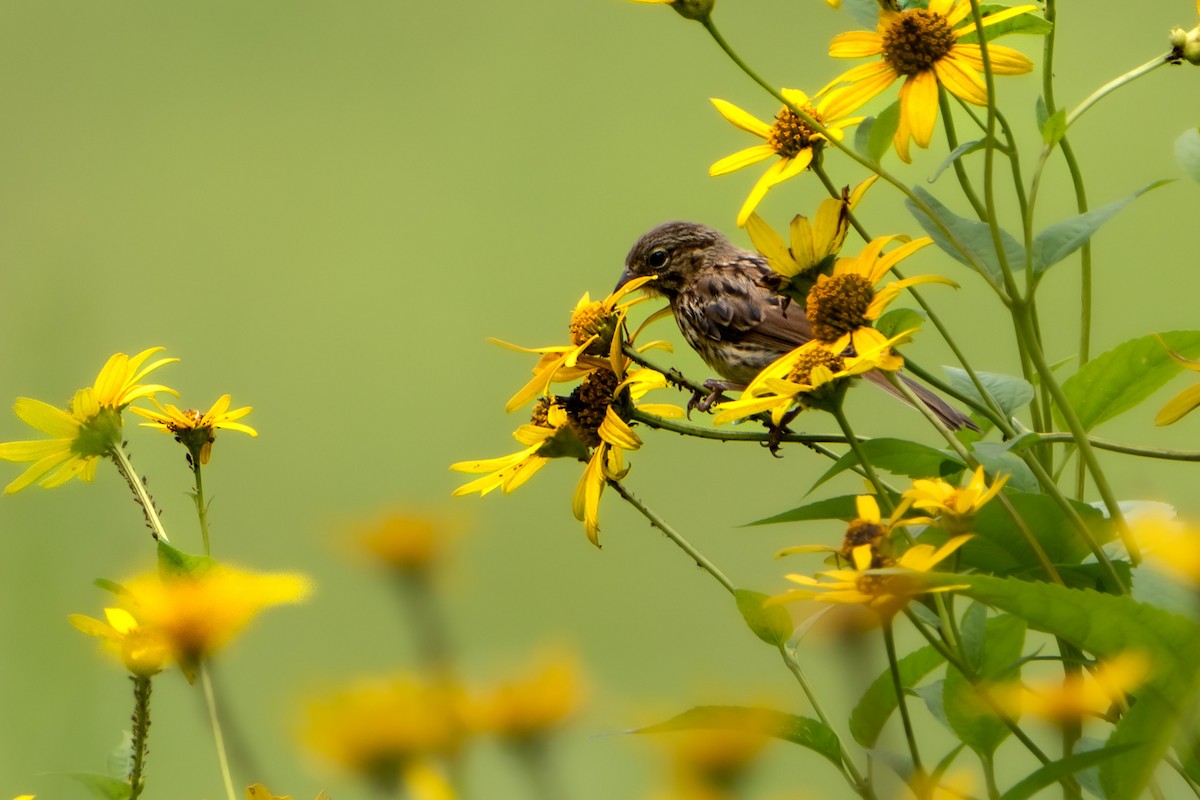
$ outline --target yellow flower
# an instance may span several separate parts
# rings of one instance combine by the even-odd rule
[[[1132,523],[1134,536],[1148,558],[1164,571],[1188,583],[1194,587],[1200,588],[1200,533],[1165,513],[1149,513],[1141,516]]]
[[[883,339],[855,355],[833,353],[819,342],[811,341],[783,356],[761,371],[746,388],[738,400],[724,402],[715,406],[714,424],[721,424],[770,410],[774,425],[779,426],[787,412],[797,403],[802,408],[832,409],[833,404],[839,403],[850,379],[875,369],[894,371],[903,367],[903,359],[892,351],[891,347],[908,337],[908,331],[890,339]]]
[[[395,512],[387,515],[357,534],[357,543],[366,552],[380,563],[401,572],[422,572],[443,557],[454,532],[442,521],[431,516]]]
[[[983,69],[981,45],[960,42],[965,35],[979,33],[974,22],[958,27],[971,13],[970,0],[930,0],[928,7],[899,11],[880,9],[877,32],[857,31],[837,35],[831,44],[830,56],[841,58],[881,57],[881,61],[854,67],[832,82],[848,84],[832,91],[833,101],[849,109],[859,108],[903,76],[900,92],[900,119],[893,141],[898,155],[904,162],[910,162],[909,145],[910,138],[923,148],[928,147],[937,118],[939,85],[962,100],[978,105],[987,105],[986,85],[979,72]],[[1014,49],[989,43],[987,48],[992,72],[999,75],[1023,74],[1032,71],[1032,61]],[[985,27],[1037,9],[1036,5],[1023,5],[991,13],[982,19]]]
[[[379,782],[381,786],[394,785],[407,766],[431,757],[454,753],[465,736],[461,698],[458,693],[444,687],[433,687],[406,675],[361,680],[345,688],[309,701],[302,736],[313,751],[341,768]]]
[[[859,605],[870,609],[885,621],[890,621],[915,596],[926,593],[951,591],[964,586],[926,586],[918,577],[919,573],[928,572],[973,537],[965,535],[954,537],[938,548],[925,544],[912,545],[897,561],[880,568],[875,567],[877,552],[870,544],[859,545],[852,552],[853,568],[825,571],[817,574],[827,579],[823,581],[808,576],[791,574],[785,577],[804,588],[790,590],[767,601],[779,604],[803,599],[827,603]]]
[[[778,113],[773,124],[769,125],[735,105],[719,98],[709,98],[720,113],[735,126],[762,139],[765,143],[741,150],[714,163],[709,170],[710,175],[722,175],[756,164],[774,156],[779,157],[756,182],[738,215],[737,224],[743,227],[770,188],[806,170],[826,143],[826,136],[812,129],[796,114],[786,106]],[[832,137],[840,141],[846,128],[860,122],[862,117],[847,117],[848,113],[862,104],[849,104],[828,93],[811,99],[803,91],[782,88],[781,93],[788,102],[822,125]]]
[[[818,273],[828,273],[833,265],[833,260],[843,246],[850,224],[850,214],[878,177],[874,174],[851,192],[845,187],[840,198],[823,200],[812,224],[806,216],[796,215],[790,225],[790,246],[754,212],[746,221],[746,230],[757,250],[766,258],[774,271],[790,279],[801,278],[813,281]]]
[[[225,394],[220,397],[207,412],[192,410],[183,411],[171,404],[162,405],[151,397],[151,402],[157,407],[157,411],[136,407],[130,409],[135,413],[152,421],[148,423],[141,423],[141,427],[151,427],[174,435],[176,440],[185,445],[191,459],[198,459],[200,464],[208,464],[216,430],[223,429],[242,432],[257,438],[257,430],[236,421],[252,412],[252,407],[244,407],[230,411],[231,395]]]
[[[585,293],[575,307],[569,325],[571,345],[536,348],[526,348],[494,339],[488,340],[509,349],[541,355],[539,363],[534,367],[532,379],[506,403],[506,411],[511,412],[538,396],[544,394],[552,383],[575,380],[597,369],[610,368],[620,357],[623,340],[619,334],[628,311],[633,306],[651,298],[644,296],[621,302],[625,297],[656,277],[650,276],[632,280],[622,285],[602,300],[592,301],[589,293]]]
[[[1143,684],[1150,675],[1152,662],[1145,654],[1133,651],[1126,651],[1098,663],[1092,668],[1080,674],[1037,681],[1028,681],[1023,685],[1016,683],[991,687],[990,694],[999,706],[1014,717],[1027,714],[1061,725],[1078,722],[1089,717],[1105,718],[1113,705],[1124,703],[1128,692]]]
[[[1155,418],[1155,424],[1159,426],[1171,425],[1200,405],[1200,383],[1186,389],[1169,400],[1158,413]],[[1167,348],[1169,355],[1177,362],[1189,370],[1200,372],[1200,361],[1190,360]]]
[[[291,796],[275,796],[268,788],[261,784],[255,784],[247,787],[246,794],[246,800],[292,800]],[[318,794],[316,800],[329,800],[328,795],[323,791]]]
[[[803,553],[826,552],[833,553],[851,564],[855,562],[855,552],[859,547],[868,546],[871,554],[870,569],[891,566],[894,562],[891,557],[891,535],[894,529],[901,526],[929,522],[924,518],[902,518],[907,506],[902,504],[896,507],[885,524],[875,496],[861,495],[856,497],[856,518],[848,523],[842,545],[836,548],[826,545],[801,545],[784,548],[776,553],[776,557]]]
[[[151,396],[156,392],[176,393],[163,385],[138,383],[153,370],[179,359],[161,359],[143,368],[144,361],[164,348],[159,347],[146,350],[131,358],[122,353],[113,355],[99,373],[93,386],[77,390],[66,412],[40,400],[19,397],[12,408],[19,419],[52,438],[45,440],[0,443],[0,459],[17,462],[34,462],[19,477],[6,486],[5,493],[12,494],[37,482],[45,488],[55,488],[76,477],[89,482],[93,479],[98,459],[109,455],[122,439],[122,422],[120,413],[132,400]]]
[[[525,741],[545,735],[561,725],[580,708],[583,693],[577,660],[560,653],[542,656],[524,675],[501,682],[485,694],[478,702],[477,716],[481,729],[503,738],[518,741]]]
[[[941,479],[914,479],[912,488],[902,493],[903,504],[922,511],[933,516],[928,522],[935,522],[953,536],[971,532],[976,515],[986,503],[999,494],[1010,476],[1006,474],[997,477],[988,488],[983,467],[979,465],[973,473],[966,487],[959,488]]]
[[[68,620],[82,632],[104,639],[106,647],[120,658],[127,670],[135,675],[148,677],[160,672],[170,657],[170,647],[161,632],[151,627],[140,625],[128,611],[120,608],[105,608],[106,623],[83,615],[70,615]]]
[[[143,574],[126,583],[120,601],[142,626],[153,631],[167,643],[173,659],[179,662],[189,680],[194,677],[194,669],[198,662],[224,646],[259,613],[270,606],[301,601],[309,591],[308,579],[296,574],[261,574],[216,564],[187,574]]]
[[[874,288],[896,264],[931,243],[928,237],[907,242],[884,254],[883,249],[890,241],[900,237],[891,236],[873,239],[858,257],[837,259],[832,275],[819,275],[807,298],[806,315],[812,327],[814,340],[821,342],[832,352],[839,353],[852,346],[855,353],[864,353],[881,346],[885,337],[871,326],[878,319],[886,307],[908,286],[933,282],[958,287],[953,281],[939,276],[927,275],[894,281],[879,289]]]

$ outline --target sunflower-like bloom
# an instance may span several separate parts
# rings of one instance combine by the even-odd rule
[[[307,718],[300,735],[315,753],[342,769],[373,781],[380,787],[392,787],[415,766],[456,752],[466,737],[465,705],[461,692],[442,686],[435,686],[408,675],[399,675],[364,679],[321,697],[314,697],[308,702]]]
[[[915,479],[911,488],[902,494],[903,503],[925,512],[935,518],[939,525],[952,534],[970,533],[976,515],[985,504],[999,493],[1009,478],[1008,474],[997,477],[989,488],[983,468],[979,466],[972,474],[967,486],[959,488],[941,479]]]
[[[814,340],[823,343],[831,352],[842,353],[848,347],[861,354],[880,348],[885,337],[871,325],[904,288],[922,283],[939,283],[957,287],[956,283],[942,276],[926,275],[894,281],[881,288],[875,287],[896,264],[932,242],[928,237],[910,241],[884,254],[883,248],[897,236],[888,236],[872,240],[858,257],[838,259],[831,275],[819,275],[807,298],[806,315],[812,327]]]
[[[298,574],[260,574],[221,565],[213,565],[185,574],[144,574],[126,583],[120,604],[138,621],[139,626],[151,631],[167,644],[171,659],[178,662],[189,680],[193,679],[199,662],[225,645],[262,611],[271,606],[300,602],[309,592],[309,582]]]
[[[735,790],[745,782],[770,738],[759,731],[715,728],[684,730],[662,737],[655,737],[667,750],[670,761],[670,788],[652,796],[653,800],[733,800]]]
[[[925,543],[912,546],[895,561],[888,559],[879,564],[879,552],[869,543],[854,548],[851,554],[853,568],[825,571],[817,574],[822,580],[804,575],[790,574],[785,577],[801,587],[770,598],[769,603],[783,603],[801,600],[813,600],[826,603],[856,605],[870,609],[884,621],[889,621],[907,605],[912,598],[925,593],[949,591],[965,587],[960,585],[930,587],[920,580],[919,573],[926,573],[965,544],[972,536],[964,535],[952,538],[938,548]]]
[[[755,184],[738,214],[737,225],[744,226],[752,213],[771,188],[803,172],[825,145],[827,135],[813,129],[799,116],[786,106],[778,113],[773,124],[768,124],[733,104],[719,98],[709,98],[721,115],[735,126],[762,139],[764,143],[741,150],[714,163],[708,171],[711,176],[726,174],[777,156],[778,160],[771,164]],[[824,94],[812,99],[802,91],[782,88],[781,94],[793,106],[804,112],[826,130],[830,136],[840,141],[846,128],[858,123],[863,118],[847,116],[862,103],[846,101],[843,95]]]
[[[85,633],[102,638],[107,649],[118,657],[129,672],[140,677],[149,677],[161,671],[171,656],[169,643],[160,631],[152,627],[142,625],[126,610],[119,608],[105,608],[104,612],[107,621],[101,621],[82,615],[70,615],[68,619],[75,627]]]
[[[855,355],[833,352],[819,342],[811,341],[778,359],[760,372],[746,388],[739,399],[715,405],[714,424],[721,424],[770,410],[775,426],[779,425],[788,411],[796,404],[803,408],[831,409],[840,402],[850,379],[875,369],[895,372],[903,366],[903,359],[892,351],[892,346],[906,339],[910,331],[889,339],[883,339]]]
[[[845,187],[840,198],[832,198],[822,201],[813,221],[802,215],[796,215],[789,226],[789,244],[754,212],[746,221],[746,229],[756,249],[765,257],[774,271],[789,279],[790,284],[806,293],[818,274],[830,272],[847,236],[850,225],[850,214],[878,177],[874,174],[851,191]]]
[[[1163,426],[1172,424],[1186,415],[1200,405],[1200,384],[1196,384],[1184,390],[1169,400],[1157,414],[1154,421],[1156,425]],[[1200,372],[1200,361],[1193,361],[1167,348],[1169,356],[1188,370]]]
[[[448,522],[430,515],[398,512],[392,512],[357,531],[355,537],[358,547],[377,562],[400,573],[420,573],[426,571],[444,559],[450,544],[457,532]]]
[[[183,411],[171,404],[160,404],[153,398],[149,398],[158,411],[136,407],[131,408],[132,412],[152,421],[148,423],[140,423],[142,427],[154,428],[174,435],[176,440],[186,447],[191,458],[207,465],[209,461],[216,430],[221,429],[241,432],[256,438],[258,434],[256,430],[238,421],[250,413],[253,407],[243,407],[230,411],[231,395],[225,394],[218,398],[209,411],[187,410]]]
[[[619,360],[623,340],[620,332],[627,313],[632,306],[650,299],[647,295],[624,301],[626,296],[656,277],[648,276],[629,281],[600,301],[591,301],[589,292],[584,294],[573,311],[569,325],[571,345],[536,348],[526,348],[494,339],[489,340],[506,348],[540,355],[541,359],[533,370],[533,378],[506,403],[506,411],[510,412],[522,406],[539,395],[544,395],[552,383],[576,380],[597,369],[611,368]]]
[[[856,497],[856,518],[848,523],[841,547],[833,547],[826,545],[801,545],[786,547],[776,553],[776,558],[796,554],[822,552],[832,553],[848,563],[855,563],[854,550],[864,546],[870,547],[872,568],[881,568],[894,563],[891,557],[891,534],[897,528],[905,525],[929,523],[928,518],[905,518],[906,504],[899,504],[885,521],[882,516],[878,503],[873,495],[861,495]]]
[[[484,693],[476,703],[476,722],[480,729],[516,743],[527,742],[543,737],[558,728],[580,709],[583,699],[582,681],[577,660],[562,653],[542,655],[524,674],[499,683]]]
[[[971,13],[970,0],[930,0],[928,7],[896,11],[881,8],[876,32],[855,31],[837,35],[831,44],[830,56],[842,58],[882,57],[880,61],[855,67],[833,81],[847,85],[831,91],[832,101],[846,108],[859,108],[901,78],[899,124],[894,136],[894,147],[902,161],[910,162],[909,140],[928,148],[937,118],[939,85],[963,100],[978,105],[987,105],[987,87],[979,72],[983,69],[981,45],[959,41],[965,36],[979,33],[974,22],[960,25]],[[1032,71],[1033,62],[1015,49],[988,43],[988,54],[992,72],[999,75],[1023,74]],[[997,11],[982,18],[985,27],[1037,9],[1036,5],[1023,5]]]
[[[161,359],[142,367],[148,358],[164,348],[156,347],[144,351],[131,358],[123,353],[114,354],[100,371],[93,386],[77,391],[66,411],[39,400],[21,397],[16,400],[13,409],[18,418],[51,439],[0,443],[0,459],[17,462],[33,462],[24,473],[6,486],[5,492],[11,494],[38,482],[45,488],[56,488],[77,477],[85,481],[93,480],[98,459],[106,456],[120,443],[122,436],[121,412],[134,400],[153,396],[156,392],[177,393],[164,385],[139,383],[151,372],[178,359]]]

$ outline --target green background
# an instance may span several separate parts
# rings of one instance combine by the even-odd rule
[[[515,665],[544,640],[574,644],[588,668],[592,702],[557,750],[572,799],[647,797],[662,770],[651,742],[604,734],[655,721],[697,702],[765,702],[807,713],[778,658],[749,635],[721,589],[610,493],[602,503],[603,552],[590,547],[569,511],[578,465],[554,462],[518,493],[452,501],[451,462],[513,452],[504,402],[525,379],[531,361],[483,342],[489,335],[532,346],[563,342],[567,314],[583,291],[608,292],[634,239],[666,218],[696,219],[734,232],[734,216],[758,169],[709,179],[707,164],[754,142],[719,117],[706,98],[723,97],[768,120],[777,106],[722,57],[700,28],[663,8],[610,0],[500,2],[43,2],[0,4],[0,397],[65,402],[113,354],[162,344],[184,361],[158,373],[191,406],[206,408],[221,392],[251,406],[260,439],[223,435],[207,474],[217,556],[254,569],[306,571],[318,587],[308,605],[267,612],[218,664],[234,727],[250,742],[260,769],[236,777],[305,799],[325,787],[336,800],[361,796],[364,789],[303,751],[293,735],[302,697],[350,677],[411,665],[413,656],[391,586],[342,553],[346,525],[397,505],[454,514],[470,528],[445,583],[454,636],[473,680]],[[106,597],[89,583],[151,566],[151,543],[120,479],[104,464],[95,482],[0,497],[0,796],[84,797],[61,772],[102,770],[130,710],[126,678],[65,620],[69,613],[99,614]],[[628,483],[742,585],[776,592],[787,569],[770,556],[783,545],[841,536],[836,526],[743,529],[741,523],[797,505],[824,465],[797,448],[778,461],[756,446],[713,445],[647,431]],[[1096,352],[1148,331],[1195,328],[1197,185],[1183,180],[1137,201],[1097,236]],[[1072,135],[1097,206],[1159,178],[1180,176],[1170,153],[1175,136],[1198,121],[1197,71],[1167,68],[1091,110]],[[1168,27],[1193,23],[1189,1],[1062,3],[1057,98],[1069,107],[1108,79],[1164,50]],[[859,25],[817,0],[721,1],[717,15],[725,34],[768,79],[811,92],[848,66],[824,57],[831,36]],[[216,797],[222,794],[199,695],[173,672],[156,681],[148,797]],[[944,272],[964,287],[927,289],[980,369],[1016,371],[1002,311],[981,282],[932,248],[909,262],[908,273]],[[131,427],[127,437],[178,545],[198,549],[182,452],[166,437]],[[804,658],[836,718],[880,667],[876,640],[855,651],[814,642]],[[748,797],[846,796],[828,763],[777,744]],[[1171,500],[1195,514],[1195,467],[1103,457],[1122,498]],[[1042,306],[1053,361],[1075,354],[1076,259],[1051,274]],[[1156,431],[1149,419],[1181,380],[1102,434],[1158,446],[1200,447],[1200,419]],[[878,393],[855,392],[851,402],[861,433],[926,436],[917,415]],[[470,798],[521,798],[527,788],[491,745],[482,745],[467,777]],[[1001,99],[1032,160],[1037,77],[1001,78]],[[760,210],[778,229],[822,197],[807,175],[773,191]],[[916,233],[891,190],[877,186],[861,210],[870,231]],[[1043,225],[1074,209],[1060,161],[1053,163],[1042,196]],[[906,351],[929,366],[950,361],[932,333]],[[942,159],[936,148],[900,174],[921,185]],[[25,425],[0,417],[0,441],[30,438]],[[863,176],[833,155],[828,168],[840,184]],[[690,352],[671,359],[700,380],[708,373]],[[844,495],[860,488],[847,474],[819,492]],[[928,189],[962,209],[946,176]],[[1038,39],[1005,40],[1037,58]],[[668,321],[658,334],[680,340]]]

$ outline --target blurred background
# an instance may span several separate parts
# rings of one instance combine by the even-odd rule
[[[779,109],[722,56],[700,28],[663,7],[608,0],[496,2],[87,2],[0,3],[0,401],[26,396],[62,404],[112,355],[162,344],[183,361],[156,375],[201,410],[228,391],[261,437],[221,436],[206,474],[216,557],[251,569],[307,572],[317,587],[308,604],[266,612],[217,665],[231,725],[249,743],[260,773],[235,776],[302,799],[325,787],[336,800],[367,796],[364,786],[313,755],[294,736],[305,698],[358,675],[386,673],[416,662],[393,586],[347,553],[346,530],[393,507],[448,515],[462,532],[444,584],[450,630],[469,681],[512,670],[546,641],[575,649],[588,674],[589,705],[555,746],[567,800],[649,797],[661,782],[662,758],[648,737],[606,735],[661,720],[696,703],[762,703],[811,714],[776,654],[753,638],[720,588],[610,492],[601,508],[603,551],[591,547],[569,511],[578,465],[554,462],[514,495],[449,499],[464,477],[447,471],[450,462],[508,454],[524,414],[504,415],[504,402],[526,379],[531,359],[484,343],[488,335],[535,347],[563,342],[568,313],[583,292],[608,293],[635,238],[667,218],[705,221],[748,243],[733,219],[758,170],[710,179],[708,164],[752,142],[718,116],[707,98],[723,97],[768,120]],[[102,464],[95,482],[0,497],[0,796],[85,797],[63,772],[102,772],[131,710],[122,670],[65,621],[70,612],[99,616],[107,596],[90,584],[153,566],[152,544],[116,470]],[[776,460],[758,446],[714,445],[648,431],[627,483],[743,586],[773,593],[785,585],[775,549],[841,531],[741,525],[799,504],[826,465],[799,448]],[[1200,187],[1184,179],[1137,201],[1097,235],[1095,353],[1150,331],[1195,328],[1195,228]],[[1178,171],[1170,150],[1176,136],[1200,122],[1195,70],[1168,67],[1095,107],[1071,133],[1096,207]],[[1165,50],[1168,28],[1195,24],[1187,1],[1061,3],[1057,100],[1068,108],[1109,79]],[[721,1],[716,16],[726,37],[769,80],[811,92],[847,67],[824,56],[831,36],[860,26],[816,0]],[[218,797],[222,792],[200,696],[174,671],[156,680],[148,797]],[[909,262],[908,273],[944,272],[964,287],[927,290],[980,369],[1017,372],[1002,310],[979,279],[931,248]],[[182,448],[127,421],[131,450],[179,547],[199,550]],[[827,762],[779,744],[768,749],[746,798],[847,797],[848,792]],[[1196,514],[1195,467],[1103,456],[1122,498],[1170,501]],[[816,641],[804,658],[836,719],[882,666],[874,646],[853,654]],[[1077,258],[1049,276],[1042,306],[1054,361],[1076,353]],[[1200,418],[1155,430],[1151,417],[1185,379],[1099,433],[1117,440],[1200,449]],[[465,777],[469,798],[523,798],[530,790],[493,747],[481,745]],[[860,434],[925,436],[918,415],[878,393],[852,394]],[[1000,79],[1001,102],[1034,158],[1037,77]],[[773,191],[759,210],[778,230],[822,199],[817,182],[798,178]],[[860,211],[870,231],[917,233],[893,192],[878,185]],[[1041,224],[1074,214],[1069,181],[1057,160],[1046,173]],[[901,175],[925,186],[945,147],[921,154]],[[951,362],[932,334],[906,351],[928,366]],[[0,440],[30,439],[28,428],[5,411]],[[848,494],[861,488],[847,473],[812,496]],[[689,351],[669,359],[701,381],[708,372]],[[864,177],[832,155],[827,168],[840,184]],[[928,189],[960,209],[957,190],[945,175]],[[1040,39],[1005,39],[1037,59]],[[668,320],[658,335],[681,341]],[[23,468],[2,464],[5,483]]]

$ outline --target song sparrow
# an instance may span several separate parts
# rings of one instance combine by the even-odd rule
[[[743,388],[766,366],[814,337],[803,307],[777,292],[783,280],[760,254],[736,247],[722,233],[701,224],[680,221],[664,223],[646,234],[631,249],[617,287],[636,277],[653,275],[657,278],[643,288],[667,299],[679,328],[687,342],[725,381],[710,381],[706,385],[716,391]],[[967,416],[924,387],[902,378],[914,392],[949,428],[976,427]],[[868,372],[864,377],[896,396],[904,396],[879,372]]]

